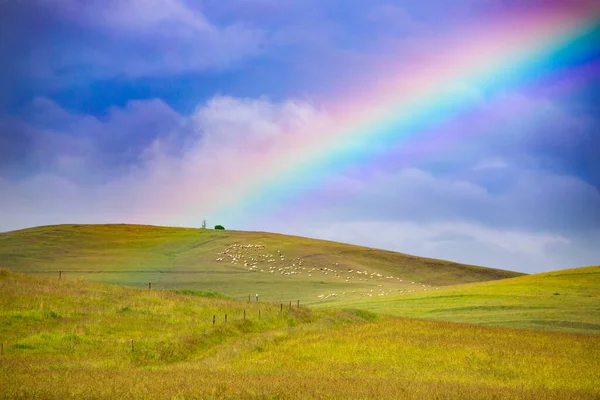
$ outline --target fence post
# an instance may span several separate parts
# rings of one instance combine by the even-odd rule
[[[259,321],[261,318],[261,312],[262,311],[258,310],[258,315]]]
[[[225,314],[224,321],[227,322],[227,314]]]
[[[3,341],[0,345],[0,355],[3,355],[4,353],[4,345]]]
[[[248,296],[248,302],[252,301],[251,300],[251,296],[249,294]]]
[[[59,271],[59,280],[61,280],[62,271]]]
[[[299,308],[299,300],[297,300],[297,308]]]
[[[131,347],[133,353],[134,351],[134,341],[132,338],[131,343]]]
[[[291,300],[289,303],[289,308],[291,311],[292,304]]]
[[[244,310],[244,320],[246,320],[246,310]]]
[[[284,304],[280,303],[280,312],[282,312],[282,309],[283,305]]]
[[[213,317],[212,322],[214,326],[215,324],[216,317],[214,314]]]
[[[148,285],[148,289],[151,290],[151,282],[149,282]]]

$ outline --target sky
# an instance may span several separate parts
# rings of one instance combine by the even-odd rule
[[[402,0],[0,0],[0,231],[63,223],[134,223],[194,227],[221,224],[228,229],[268,231],[339,241],[418,255],[530,273],[600,264],[600,7],[595,0]]]

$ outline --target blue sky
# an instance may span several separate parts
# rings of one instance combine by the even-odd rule
[[[233,222],[223,215],[206,215],[199,201],[196,213],[180,215],[181,193],[192,185],[212,189],[206,166],[217,176],[224,161],[293,126],[327,117],[327,106],[368,88],[399,63],[411,63],[415,48],[430,40],[478,24],[506,10],[541,11],[551,6],[575,7],[593,1],[542,0],[529,2],[498,0],[415,1],[343,0],[118,0],[4,0],[0,4],[0,231],[57,223],[127,222],[195,226],[204,218],[231,228],[274,231],[324,238],[530,273],[600,263],[600,51],[592,47],[571,73],[551,78],[526,88],[506,90],[501,99],[525,111],[507,115],[495,108],[498,98],[481,108],[469,123],[448,123],[446,135],[459,132],[467,138],[434,154],[418,155],[419,149],[400,146],[389,151],[367,174],[344,171],[332,179],[330,190],[319,198],[298,200],[296,211],[285,216],[266,210],[255,218]],[[486,95],[477,87],[463,89],[480,96]],[[155,199],[153,193],[175,193]]]

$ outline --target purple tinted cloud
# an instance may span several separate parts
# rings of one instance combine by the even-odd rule
[[[33,0],[25,2],[4,2],[1,6],[4,12],[11,15],[12,22],[5,27],[6,35],[11,37],[7,51],[20,52],[23,43],[31,47],[30,55],[21,55],[19,62],[31,77],[41,79],[51,79],[60,85],[73,84],[73,79],[80,83],[91,80],[118,77],[134,78],[148,76],[158,76],[203,71],[209,69],[227,68],[260,52],[265,34],[259,29],[236,23],[220,26],[213,24],[200,10],[183,1],[177,0],[125,0],[121,1]],[[35,26],[34,31],[29,31],[29,26]]]

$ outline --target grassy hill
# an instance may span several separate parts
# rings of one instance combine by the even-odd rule
[[[62,279],[82,279],[99,282],[141,287],[147,287],[150,281],[155,288],[172,289],[188,289],[219,292],[241,299],[259,294],[260,299],[275,301],[300,301],[304,304],[325,301],[341,302],[362,297],[386,296],[396,292],[418,292],[455,284],[494,280],[523,275],[515,272],[486,268],[327,241],[260,232],[224,231],[132,225],[57,225],[0,233],[0,265],[16,271],[51,275],[58,278],[58,271],[62,271]]]
[[[439,290],[415,293],[400,293],[385,297],[354,300],[347,301],[345,305],[384,314],[439,320],[476,323],[480,324],[600,334],[600,265],[531,275],[497,281],[477,283],[440,288]]]
[[[192,398],[267,399],[332,398],[420,399],[427,398],[462,399],[567,399],[597,399],[600,395],[599,381],[600,337],[596,336],[503,328],[378,316],[365,312],[294,307],[281,311],[279,305],[177,294],[171,291],[131,288],[21,274],[0,269],[0,397],[15,399],[113,398],[134,399]]]

